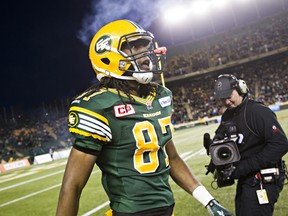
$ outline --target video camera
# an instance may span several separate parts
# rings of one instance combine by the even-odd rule
[[[231,164],[240,160],[240,154],[237,146],[235,142],[236,141],[234,141],[230,139],[225,139],[221,140],[214,141],[210,144],[209,148],[209,152],[211,156],[212,161],[215,166],[225,166]]]
[[[236,143],[237,138],[236,126],[230,125],[226,128],[226,132],[230,131],[223,136],[216,136],[212,142],[211,138],[209,133],[205,133],[203,139],[203,143],[207,153],[207,155],[211,155],[211,160],[210,164],[206,166],[207,170],[206,175],[210,172],[214,174],[214,178],[217,182],[218,187],[222,187],[232,185],[234,184],[234,179],[230,179],[231,175],[236,168],[233,164],[239,161],[241,157]]]

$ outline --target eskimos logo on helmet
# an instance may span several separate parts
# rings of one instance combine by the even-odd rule
[[[101,37],[97,40],[95,47],[95,51],[98,53],[103,53],[108,50],[111,50],[112,39],[109,35],[105,35]]]

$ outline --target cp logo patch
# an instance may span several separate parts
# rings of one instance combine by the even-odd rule
[[[114,109],[115,117],[119,117],[131,115],[136,113],[135,110],[131,104],[127,104],[126,106],[123,104],[119,105],[114,106]]]

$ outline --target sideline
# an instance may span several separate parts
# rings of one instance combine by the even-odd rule
[[[0,174],[0,183],[2,183],[10,181],[24,177],[38,173],[44,170],[46,170],[54,168],[61,166],[66,165],[67,161],[64,161],[59,163],[60,162],[50,164],[46,164],[37,166],[31,166],[26,170],[18,170],[12,171],[11,173],[1,176]],[[25,173],[22,173],[23,172]]]

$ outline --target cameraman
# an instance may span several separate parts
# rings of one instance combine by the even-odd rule
[[[238,179],[235,201],[236,216],[248,216],[263,215],[268,216],[273,214],[274,206],[284,185],[285,175],[285,165],[281,158],[288,152],[288,143],[287,138],[276,117],[273,111],[261,103],[255,101],[248,98],[248,88],[244,80],[239,80],[234,76],[230,74],[225,74],[218,76],[215,85],[215,99],[221,100],[222,104],[227,108],[221,118],[221,125],[216,129],[214,140],[220,140],[234,133],[241,159],[237,162],[233,164],[233,169],[222,172],[228,175],[223,177],[230,180]],[[230,127],[227,128],[227,122]]]

